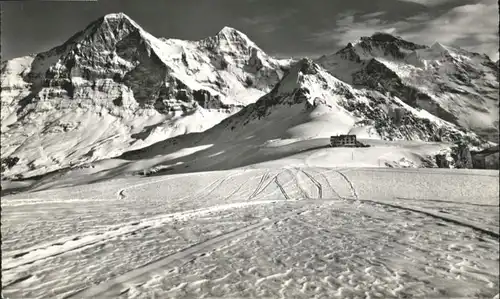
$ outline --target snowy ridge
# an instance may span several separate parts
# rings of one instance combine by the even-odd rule
[[[11,60],[2,64],[2,159],[9,157],[19,159],[17,164],[4,172],[8,177],[19,174],[36,175],[65,167],[117,156],[124,151],[140,148],[161,140],[181,134],[206,130],[268,92],[281,77],[289,62],[269,57],[243,34],[229,27],[224,28],[215,36],[199,41],[183,41],[172,39],[158,39],[147,32],[123,13],[107,15],[97,20],[75,35],[62,45],[33,57],[24,57]]]

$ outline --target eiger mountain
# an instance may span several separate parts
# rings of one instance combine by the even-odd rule
[[[490,137],[498,133],[498,95],[497,66],[486,56],[444,46],[437,43],[430,47],[417,45],[386,34],[375,34],[330,55],[326,55],[315,61],[305,58],[298,61],[275,59],[266,54],[244,34],[227,26],[214,36],[198,41],[186,41],[153,37],[124,14],[111,14],[97,20],[62,45],[38,55],[18,58],[2,63],[2,147],[3,173],[4,177],[39,175],[54,170],[112,157],[139,159],[171,154],[182,149],[204,146],[203,157],[214,163],[226,163],[231,151],[240,154],[242,158],[234,163],[243,165],[255,152],[257,145],[283,139],[303,140],[345,133],[357,134],[359,138],[391,140],[460,141],[480,147],[498,139]]]
[[[41,173],[67,166],[116,156],[127,150],[143,147],[160,140],[181,134],[205,130],[266,93],[279,81],[290,61],[274,59],[268,56],[244,34],[227,26],[214,36],[200,41],[186,41],[153,37],[127,16],[121,13],[107,15],[99,19],[61,45],[38,55],[18,58],[2,63],[1,83],[2,89],[2,158],[19,157],[16,173],[32,170]]]

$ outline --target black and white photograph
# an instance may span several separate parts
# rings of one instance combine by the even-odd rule
[[[491,0],[37,0],[1,1],[1,299],[218,299],[380,299],[403,298],[500,299],[499,90],[499,3]]]

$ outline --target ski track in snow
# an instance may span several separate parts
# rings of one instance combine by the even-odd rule
[[[355,188],[354,187],[353,183],[349,179],[343,172],[339,171],[336,172],[341,175],[343,177],[350,187],[352,191],[352,193],[355,199],[357,199],[359,198]]]
[[[152,227],[153,225],[157,226],[169,221],[175,217],[188,217],[196,214],[205,213],[236,207],[239,203],[234,204],[221,205],[211,208],[203,208],[195,210],[156,216],[138,221],[134,221],[130,223],[120,224],[106,227],[105,230],[90,232],[80,235],[73,236],[70,240],[65,239],[40,247],[33,247],[20,252],[16,250],[14,253],[5,255],[2,260],[2,265],[4,270],[10,270],[21,265],[30,264],[40,259],[51,257],[73,250],[79,249],[86,246],[93,245],[101,241],[127,234],[135,233],[135,232]],[[215,180],[212,184],[208,185],[205,190],[202,190],[191,198],[198,201],[202,195],[207,196],[221,184],[235,174],[231,174],[220,180]],[[26,255],[34,257],[20,260],[18,259]],[[248,202],[247,205],[252,204],[259,204],[260,202]],[[148,183],[135,185],[137,187],[147,185]],[[150,183],[164,182],[166,180],[161,180]],[[124,188],[118,194],[123,194]],[[9,262],[9,258],[16,261]],[[125,189],[132,189],[132,186]],[[208,190],[208,193],[202,191]],[[183,200],[186,198],[182,198],[178,200]]]
[[[218,247],[224,242],[233,240],[244,235],[245,234],[258,229],[273,222],[286,220],[288,216],[298,213],[294,211],[281,217],[276,217],[273,219],[268,219],[221,235],[190,247],[184,249],[174,254],[124,274],[103,284],[91,288],[81,293],[75,294],[78,297],[88,298],[105,297],[103,294],[114,289],[121,290],[120,286],[124,283],[132,285],[134,280],[139,279],[138,281],[145,280],[145,276],[149,276],[157,270],[170,265],[175,262],[178,265],[182,265],[191,259],[196,259],[197,256],[205,256],[200,252],[213,250]],[[265,204],[274,203],[277,201],[269,201],[265,202],[256,202],[252,204]],[[123,293],[124,291],[119,292]]]
[[[9,298],[174,298],[214,297],[219,298],[342,298],[359,296],[367,298],[436,297],[492,298],[499,293],[498,238],[498,205],[403,197],[399,198],[360,198],[354,183],[345,173],[349,169],[321,169],[290,167],[279,170],[232,171],[198,175],[200,187],[196,193],[189,192],[191,176],[169,176],[159,180],[141,181],[117,191],[116,199],[84,201],[67,200],[67,206],[84,205],[81,223],[74,215],[57,216],[55,222],[48,221],[64,202],[56,197],[46,201],[14,200],[15,204],[2,201],[2,293]],[[162,189],[181,188],[176,196]],[[121,210],[135,210],[142,205],[140,213],[132,214]],[[84,220],[106,216],[110,218],[98,225],[100,219]],[[27,234],[33,239],[26,242],[19,238]],[[33,219],[36,224],[24,223],[20,219]],[[143,190],[157,190],[148,194]],[[81,225],[78,231],[70,229]]]
[[[309,178],[316,187],[317,187],[318,191],[318,195],[319,199],[321,199],[323,198],[322,191],[323,189],[321,184],[311,175],[305,171],[303,170],[298,170],[300,171]]]

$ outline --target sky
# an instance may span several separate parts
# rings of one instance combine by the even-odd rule
[[[351,42],[358,40],[362,36],[368,36],[378,31],[387,32],[416,43],[430,45],[437,41],[448,46],[457,46],[471,51],[488,54],[493,61],[498,60],[498,29],[499,21],[497,0],[282,0],[124,0],[48,1],[3,1],[1,19],[1,44],[2,60],[41,52],[61,44],[75,33],[83,29],[91,22],[108,13],[124,12],[154,36],[160,37],[198,40],[215,34],[226,25],[235,28],[247,35],[267,53],[281,57],[314,57],[335,52]]]

